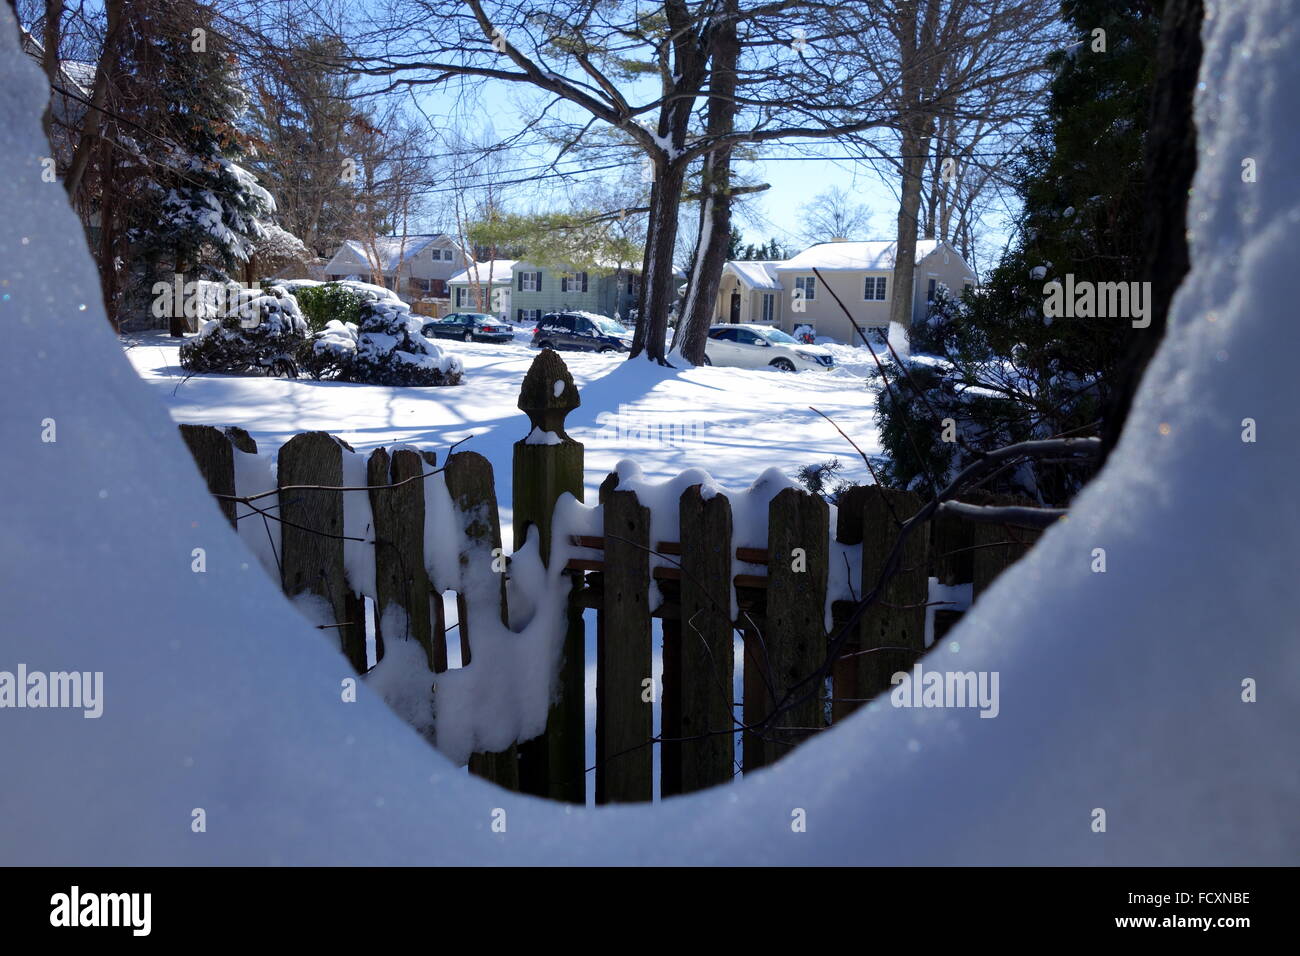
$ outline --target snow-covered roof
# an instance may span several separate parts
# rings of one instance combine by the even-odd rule
[[[67,91],[87,98],[91,95],[97,68],[96,63],[62,58],[59,62],[60,78],[65,87],[72,87]],[[22,49],[38,63],[42,63],[44,55],[44,45],[24,28],[21,28]]]
[[[628,273],[640,274],[642,270],[642,265],[640,261],[630,262],[621,262],[613,259],[601,258],[594,261],[593,265],[580,267],[570,264],[554,264],[543,266],[537,263],[526,260],[515,260],[515,265],[529,269],[546,268],[554,272],[564,272],[598,271],[605,274],[610,274],[621,271]],[[673,274],[677,276],[684,276],[684,271],[674,268]]]
[[[815,268],[826,271],[845,270],[893,270],[895,263],[896,240],[877,240],[850,242],[826,242],[813,245],[789,260],[775,265],[779,271],[806,271]],[[941,240],[923,239],[916,242],[916,259],[917,263],[935,251],[941,245]]]
[[[91,62],[67,59],[61,61],[60,66],[65,75],[83,91],[88,95],[93,88],[97,69],[96,63]]]
[[[377,237],[373,240],[345,240],[329,263],[345,263],[372,264],[385,273],[395,270],[401,263],[417,255],[437,240],[447,238],[444,234],[414,235]],[[373,262],[377,255],[379,262]]]
[[[447,282],[469,284],[475,282],[487,282],[490,274],[492,283],[510,284],[512,280],[512,270],[518,260],[493,260],[489,262],[479,262],[467,269],[451,277]]]
[[[783,288],[775,268],[784,264],[782,260],[731,260],[726,263],[726,267],[732,269],[744,284],[753,289],[766,289],[779,290]]]

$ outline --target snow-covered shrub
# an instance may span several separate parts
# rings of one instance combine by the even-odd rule
[[[304,317],[313,332],[322,332],[333,322],[356,325],[359,321],[362,307],[367,300],[363,295],[341,283],[327,283],[319,285],[299,287],[293,293]]]
[[[356,353],[347,376],[350,381],[374,384],[405,386],[451,385],[460,383],[463,370],[459,359],[444,352],[442,348],[421,334],[423,323],[420,318],[412,315],[408,306],[400,302],[376,301],[362,305],[358,331]]]
[[[424,321],[410,313],[409,307],[402,302],[371,301],[360,303],[357,323],[334,319],[304,342],[298,353],[298,365],[315,378],[394,386],[435,386],[461,384],[463,373],[462,363],[420,332]]]
[[[368,301],[404,304],[401,298],[393,290],[381,285],[377,285],[354,279],[337,280],[337,284],[356,293]]]
[[[883,362],[889,386],[872,370],[881,447],[885,453],[875,467],[883,485],[926,492],[942,487],[985,452],[1016,443],[1067,434],[1083,434],[1096,414],[1095,382],[1076,377],[1050,361],[1034,368],[1029,351],[1017,346],[1007,358],[979,346],[980,336],[967,333],[961,347],[941,358],[921,354],[905,360],[903,368],[890,357]],[[1091,475],[1091,464],[1027,461],[1015,469],[999,473],[985,485],[985,490],[1027,495],[1054,505],[1064,505]]]
[[[260,270],[264,272],[274,272],[296,264],[300,265],[306,262],[310,255],[301,239],[273,223],[262,223],[263,235],[255,241],[252,254]]]
[[[298,356],[298,367],[316,379],[347,379],[356,357],[358,341],[358,326],[354,323],[346,323],[336,320],[330,320],[324,329],[314,334],[303,343]]]
[[[285,291],[274,287],[267,289],[245,289],[233,283],[224,287],[226,305],[222,314],[203,321],[197,337],[184,343],[180,350],[182,368],[193,373],[216,372],[243,373],[259,369],[292,371],[295,356],[306,340],[308,328],[293,297]],[[204,296],[204,309],[210,309],[218,290],[214,288],[211,296]]]

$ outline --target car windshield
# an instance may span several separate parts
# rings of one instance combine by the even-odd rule
[[[607,318],[593,318],[592,320],[599,328],[603,332],[610,335],[621,336],[629,334],[627,329],[617,322]]]
[[[757,330],[759,334],[770,341],[775,343],[786,344],[798,344],[794,338],[780,330],[775,328],[764,328]]]

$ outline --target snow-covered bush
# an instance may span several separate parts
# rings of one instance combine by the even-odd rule
[[[303,343],[298,354],[298,366],[315,380],[330,379],[347,380],[356,356],[358,341],[358,328],[356,324],[333,320],[328,322],[324,329],[314,334]]]
[[[358,323],[330,320],[323,330],[314,334],[299,350],[298,364],[315,378],[394,386],[436,386],[461,384],[464,370],[459,360],[421,334],[423,320],[411,314],[408,306],[401,302],[371,301],[360,303]]]
[[[377,301],[362,305],[358,331],[357,350],[347,377],[352,381],[386,385],[410,386],[459,384],[463,370],[459,360],[420,333],[424,322],[411,314],[409,307],[399,302]]]
[[[274,272],[292,265],[305,263],[310,255],[301,239],[273,223],[262,223],[263,236],[255,241],[252,254],[259,268],[264,272]]]
[[[398,296],[396,292],[382,285],[378,285],[366,282],[353,278],[337,279],[335,284],[353,291],[368,301],[385,302],[403,304],[403,300]]]
[[[203,322],[197,337],[184,343],[180,350],[182,368],[193,373],[216,372],[243,373],[260,369],[291,372],[295,356],[306,341],[308,328],[293,297],[281,288],[246,289],[232,283],[224,288],[227,303],[223,314]],[[217,298],[205,296],[204,302],[209,303]]]

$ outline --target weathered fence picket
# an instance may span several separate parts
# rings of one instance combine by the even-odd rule
[[[508,625],[509,621],[498,507],[492,466],[486,458],[474,452],[460,452],[448,457],[443,476],[451,499],[462,520],[460,562],[463,570],[472,562],[485,562],[494,571],[491,563],[500,562],[501,571],[494,576],[499,583],[496,597],[501,622]],[[491,780],[508,789],[519,789],[518,747],[512,746],[503,751],[471,755],[470,771]],[[464,593],[458,592],[458,627],[462,650],[462,667],[471,663],[474,638],[471,609]],[[464,580],[470,580],[471,574],[463,573]]]
[[[679,502],[681,548],[680,619],[664,622],[665,738],[674,736],[682,742],[661,755],[665,776],[671,761],[680,792],[691,792],[728,781],[734,774],[733,627],[731,619],[732,517],[729,500],[721,493],[705,499],[698,484],[684,491]],[[677,697],[675,726],[669,727],[667,722],[670,678]],[[669,636],[670,626],[677,644],[670,669]]]
[[[232,526],[236,526],[236,505],[229,497],[235,495],[234,450],[238,449],[250,453],[256,453],[256,445],[246,431],[236,428],[228,428],[223,432],[211,426],[181,425],[180,431],[211,493],[218,496],[217,503]]]
[[[565,416],[580,404],[577,390],[560,356],[546,349],[535,360],[522,386],[519,405],[529,416],[530,434],[514,445],[514,551],[536,534],[545,564],[575,545],[587,555],[568,558],[561,579],[569,595],[563,652],[544,734],[499,753],[470,755],[470,770],[509,788],[577,803],[585,801],[586,609],[595,609],[596,677],[595,798],[598,803],[648,801],[654,796],[654,747],[659,747],[661,796],[688,793],[731,780],[739,763],[747,773],[774,763],[798,744],[889,688],[892,673],[906,670],[961,617],[958,608],[936,607],[930,635],[926,631],[930,582],[977,597],[1038,538],[1039,530],[943,514],[910,536],[901,550],[898,569],[843,643],[836,661],[828,662],[829,645],[859,598],[876,587],[903,524],[923,506],[917,494],[872,486],[850,489],[839,497],[834,530],[822,497],[784,487],[768,501],[766,547],[736,546],[732,501],[697,484],[686,488],[676,503],[680,541],[651,540],[651,507],[611,474],[600,488],[601,536],[579,535],[556,543],[556,503],[565,492],[583,500],[584,449],[564,431]],[[291,437],[278,454],[278,508],[266,497],[252,503],[280,522],[275,555],[286,595],[312,594],[329,608],[341,648],[358,673],[368,668],[362,584],[347,580],[343,495],[368,491],[374,538],[375,660],[393,640],[418,640],[431,675],[448,670],[443,592],[457,585],[432,579],[425,550],[426,470],[438,462],[433,452],[378,448],[366,460],[366,487],[345,489],[343,455],[351,446],[321,431]],[[463,570],[457,596],[462,667],[473,663],[475,623],[491,612],[509,626],[505,566],[492,465],[478,453],[462,452],[449,456],[441,474],[459,522],[452,530]],[[241,517],[235,451],[257,455],[257,444],[241,429],[183,425],[180,430],[208,486],[232,525]],[[825,627],[832,556],[861,563],[846,594],[833,595],[831,632]],[[653,621],[661,620],[663,673],[659,687],[653,683]],[[734,701],[734,652],[737,635],[742,642],[741,702]],[[1010,497],[976,492],[961,499],[974,504],[1023,503]],[[472,562],[493,562],[491,580]],[[653,736],[654,707],[660,707],[660,735]]]
[[[344,516],[343,492],[334,489],[342,487],[342,450],[347,445],[325,432],[311,432],[295,436],[281,448],[278,460],[279,514],[281,533],[281,568],[283,589],[290,597],[307,592],[328,602],[337,623],[342,650],[358,672],[365,672],[367,665],[364,603],[352,591],[346,579],[344,556]]]
[[[635,492],[617,491],[617,476],[611,476],[601,490],[604,523],[605,563],[603,604],[597,615],[603,619],[604,646],[598,662],[597,689],[597,735],[596,802],[650,801],[653,790],[653,751],[648,744],[653,732],[652,624],[648,584],[650,580],[650,510],[639,503]]]
[[[372,453],[367,464],[367,480],[374,524],[376,580],[375,620],[377,660],[382,658],[384,619],[395,620],[390,611],[398,610],[407,634],[389,637],[408,637],[418,641],[425,650],[430,670],[439,673],[447,668],[445,635],[440,628],[435,635],[431,605],[434,595],[426,568],[423,536],[425,509],[424,490],[418,478],[423,472],[423,464],[436,465],[436,455],[401,448],[390,455],[386,449],[380,447]]]
[[[810,680],[828,654],[825,622],[829,545],[829,506],[820,496],[788,487],[777,494],[769,505],[768,534],[768,586],[766,623],[762,633],[766,659],[757,662],[763,669],[767,693],[756,714],[745,712],[745,724],[768,719],[779,705],[785,709],[761,733],[762,744],[758,752],[759,765],[769,765],[786,754],[799,742],[822,728],[823,688]]]
[[[878,600],[862,617],[860,622],[855,686],[848,695],[854,708],[889,688],[891,675],[899,671],[908,671],[925,649],[925,606],[928,599],[927,534],[916,533],[909,536],[902,549],[898,570],[887,582]],[[861,595],[875,587],[887,560],[898,539],[901,524],[922,508],[921,498],[912,492],[869,486],[861,492],[863,532]]]
[[[1004,570],[1025,554],[1042,533],[1041,529],[1019,526],[1012,523],[975,523],[972,532],[972,565],[971,576],[974,598],[978,598]],[[1011,495],[991,495],[983,504],[994,506],[1025,505],[1033,504],[1029,500]]]

